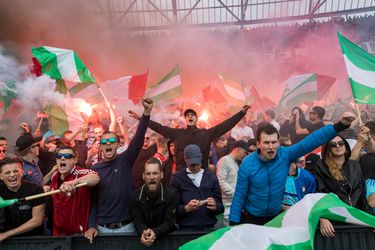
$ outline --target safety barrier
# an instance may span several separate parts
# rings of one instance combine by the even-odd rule
[[[138,250],[161,250],[176,249],[183,244],[203,235],[203,233],[176,232],[168,235],[156,241],[154,245],[150,247],[146,247],[140,243],[139,237],[133,234],[109,235],[102,235],[96,238],[93,244],[90,244],[87,239],[81,236],[59,237],[24,237],[12,238],[0,243],[0,250],[92,250],[121,250],[125,249]],[[348,225],[335,225],[336,235],[334,238],[327,238],[322,236],[317,229],[314,242],[315,249],[322,250],[340,249],[341,250],[375,250],[375,234],[372,228],[363,227]]]

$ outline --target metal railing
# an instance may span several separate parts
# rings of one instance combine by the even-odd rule
[[[45,250],[50,250],[54,249],[63,250],[100,250],[98,249],[113,250],[127,249],[136,250],[144,249],[151,250],[164,250],[175,249],[187,242],[204,235],[204,233],[181,233],[180,232],[170,234],[159,239],[150,247],[143,246],[140,242],[140,238],[133,234],[109,235],[102,235],[96,238],[93,244],[90,244],[87,239],[81,236],[59,237],[26,237],[12,238],[0,243],[0,250],[22,250],[26,249]],[[314,243],[315,249],[324,250],[338,249],[343,250],[375,250],[375,234],[371,228],[347,225],[336,225],[335,228],[336,233],[334,238],[327,238],[322,236],[317,229]]]

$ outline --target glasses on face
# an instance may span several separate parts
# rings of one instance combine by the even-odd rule
[[[342,141],[335,142],[331,142],[329,143],[330,147],[337,147],[337,146],[341,147],[345,145],[345,142],[341,140]]]
[[[100,140],[100,144],[104,145],[108,143],[106,142],[110,142],[111,144],[117,142],[117,139],[114,137],[113,137],[106,139],[102,139]]]
[[[56,156],[57,159],[61,159],[63,157],[66,159],[71,159],[76,157],[72,154],[70,153],[57,153]]]

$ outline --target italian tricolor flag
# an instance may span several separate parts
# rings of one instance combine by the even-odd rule
[[[53,79],[73,82],[77,84],[68,90],[72,96],[90,84],[95,82],[95,80],[88,69],[86,67],[81,60],[73,50],[44,46],[36,48],[32,47],[32,52],[37,61],[41,66],[41,73],[48,75]]]
[[[69,92],[72,96],[88,86],[92,85],[95,81],[90,72],[81,60],[73,50],[44,46],[36,48],[32,47],[32,53],[34,57],[35,68],[42,72],[34,72],[38,75],[45,74],[56,80],[56,91],[66,95]],[[73,101],[68,94],[64,105],[59,106],[54,104],[50,104],[46,106],[45,110],[49,115],[49,125],[54,134],[60,134],[68,129],[78,128],[82,123],[82,119],[78,111],[74,109],[74,105]],[[66,80],[72,83],[71,88],[67,89]],[[80,102],[84,100],[76,100]]]
[[[343,202],[334,194],[329,194],[317,193],[307,195],[299,202],[264,226],[260,226],[251,224],[245,224],[237,226],[223,228],[185,244],[179,250],[184,250],[223,249],[221,250],[233,249],[238,250],[243,249],[266,250],[287,249],[314,249],[314,236],[317,225],[321,217],[326,219],[371,227],[375,227],[375,217],[357,209],[349,206]]]
[[[353,96],[356,103],[367,104],[375,104],[375,57],[364,50],[343,36],[338,32],[338,37],[340,42],[346,66],[348,73],[351,86],[353,92]]]

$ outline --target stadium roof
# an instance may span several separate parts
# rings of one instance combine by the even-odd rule
[[[334,17],[357,14],[362,15],[375,12],[375,0],[94,0],[91,12],[104,16],[110,27],[117,31],[136,30],[141,31],[148,30],[174,29],[177,27],[202,27],[235,26],[243,27],[249,25],[254,25],[266,23],[276,23],[303,20],[305,21],[317,19]]]

